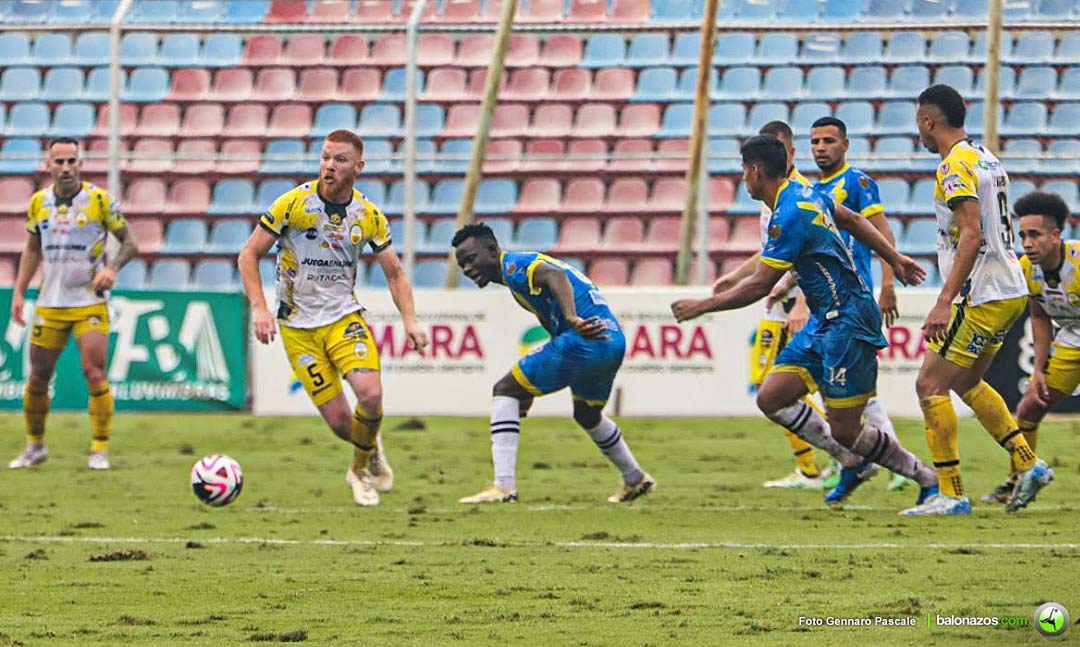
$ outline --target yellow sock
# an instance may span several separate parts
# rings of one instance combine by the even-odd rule
[[[370,460],[376,446],[376,438],[380,428],[382,419],[382,412],[381,408],[373,412],[367,412],[358,405],[355,411],[350,433],[351,441],[354,446],[354,458],[352,464],[352,470],[356,472],[369,469]]]
[[[1036,451],[1038,435],[1039,422],[1030,421],[1016,418],[1017,425],[1033,454]],[[1016,474],[1019,471],[1015,457],[1010,455],[1010,475]]]
[[[102,381],[89,386],[89,401],[88,408],[90,417],[91,435],[92,439],[90,448],[92,452],[107,453],[111,431],[111,424],[115,407],[114,400],[108,381]]]
[[[960,467],[958,443],[958,420],[949,395],[927,397],[920,404],[923,411],[926,427],[926,437],[935,469],[939,477],[939,486],[942,494],[954,497],[964,497],[964,490],[960,474]]]
[[[1037,459],[1018,427],[1002,397],[985,381],[981,382],[962,396],[963,401],[972,408],[981,425],[993,436],[996,441],[1010,453],[1016,468],[1020,471],[1030,469]]]
[[[798,470],[806,476],[810,478],[815,478],[821,474],[817,465],[813,446],[789,431],[785,429],[785,435],[791,447],[796,464]],[[808,396],[804,396],[803,401],[820,415],[824,418],[824,414],[813,399]]]
[[[44,443],[45,423],[50,407],[50,401],[48,387],[40,391],[34,390],[28,381],[24,391],[24,415],[27,438],[27,443],[40,445]]]

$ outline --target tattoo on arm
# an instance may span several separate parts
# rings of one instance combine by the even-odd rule
[[[120,243],[120,247],[114,259],[110,264],[114,270],[118,271],[128,262],[137,256],[138,252],[137,244],[133,235],[128,228],[125,226],[113,232]]]

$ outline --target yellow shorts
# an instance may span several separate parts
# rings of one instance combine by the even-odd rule
[[[946,337],[943,342],[930,342],[927,346],[928,351],[937,353],[953,364],[964,368],[971,367],[978,358],[988,355],[993,356],[1001,347],[1008,332],[1027,308],[1028,296],[989,302],[976,306],[971,306],[965,302],[952,305],[952,315]]]
[[[754,343],[750,350],[750,381],[753,386],[760,386],[773,365],[777,356],[788,340],[784,322],[761,319],[755,337]]]
[[[77,340],[87,333],[98,332],[108,336],[110,331],[107,305],[103,303],[86,306],[65,308],[61,307],[39,307],[35,309],[30,342],[40,347],[55,350],[63,350],[73,330]]]
[[[1060,344],[1055,342],[1052,347],[1046,371],[1047,386],[1068,396],[1073,394],[1080,385],[1080,348]]]
[[[347,315],[335,322],[311,329],[292,328],[284,325],[280,327],[282,339],[288,359],[295,375],[301,382],[315,405],[319,406],[329,401],[342,392],[340,376],[353,370],[367,370],[378,371],[380,367],[379,355],[370,330],[359,311]]]

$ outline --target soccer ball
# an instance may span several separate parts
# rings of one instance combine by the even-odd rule
[[[204,457],[195,463],[191,470],[190,480],[194,493],[199,500],[211,506],[219,507],[229,504],[239,496],[243,483],[243,475],[239,464],[233,459],[226,455],[213,454]]]

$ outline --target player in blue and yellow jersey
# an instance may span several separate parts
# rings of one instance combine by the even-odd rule
[[[81,162],[78,143],[74,139],[60,138],[51,141],[46,162],[53,184],[33,194],[28,211],[28,238],[20,263],[12,297],[11,319],[24,326],[25,293],[39,265],[44,270],[31,327],[29,359],[31,369],[25,386],[24,404],[27,438],[25,450],[8,464],[10,468],[28,468],[47,460],[48,454],[44,444],[45,422],[50,407],[49,386],[58,358],[73,333],[88,387],[91,436],[89,468],[100,470],[109,469],[108,449],[114,405],[106,369],[109,344],[109,317],[106,303],[108,290],[114,286],[118,270],[138,253],[135,238],[128,229],[118,204],[102,188],[80,180]],[[105,247],[110,233],[121,243],[114,258],[106,258]]]
[[[481,288],[493,282],[507,286],[518,304],[534,314],[552,338],[547,344],[520,359],[494,387],[490,429],[495,480],[474,496],[462,498],[461,503],[513,502],[517,500],[515,468],[522,412],[526,412],[535,396],[550,394],[569,386],[573,397],[573,417],[620,472],[622,480],[609,502],[616,503],[633,500],[654,490],[657,482],[639,466],[615,422],[603,413],[625,353],[626,342],[623,331],[599,290],[585,275],[559,260],[534,252],[509,252],[501,249],[491,228],[483,224],[469,224],[457,232],[452,240],[457,262],[464,274]]]
[[[264,344],[272,342],[276,331],[275,318],[267,306],[257,264],[276,242],[280,249],[277,260],[277,320],[290,365],[329,427],[337,436],[354,445],[354,458],[345,475],[357,505],[372,506],[379,504],[379,491],[388,491],[393,486],[393,474],[385,459],[379,432],[382,418],[382,389],[378,349],[363,316],[363,308],[354,292],[359,258],[365,246],[370,247],[385,274],[390,293],[401,315],[410,346],[420,351],[427,343],[427,337],[416,321],[411,285],[392,247],[387,217],[353,185],[363,166],[363,141],[348,129],[329,132],[323,143],[319,178],[300,185],[277,198],[262,217],[238,259],[244,290],[250,302],[255,336]],[[350,408],[339,378],[344,375],[358,401],[354,410]]]
[[[862,424],[864,403],[876,394],[877,350],[885,346],[880,315],[869,288],[856,271],[849,252],[840,235],[838,225],[886,259],[905,283],[919,283],[925,273],[915,261],[899,253],[866,220],[809,186],[793,183],[785,178],[785,150],[775,137],[757,136],[748,140],[741,149],[745,184],[752,197],[772,205],[773,214],[768,233],[769,239],[754,274],[723,293],[704,299],[684,299],[671,304],[677,321],[686,321],[710,312],[739,308],[764,298],[787,271],[794,271],[812,314],[811,324],[798,333],[781,352],[756,397],[759,408],[769,418],[833,455],[843,466],[839,483],[826,497],[826,503],[842,503],[863,480],[874,462],[917,481],[921,486],[920,501],[937,493],[937,475],[884,431]],[[814,389],[820,390],[826,405],[828,424],[800,399]]]

